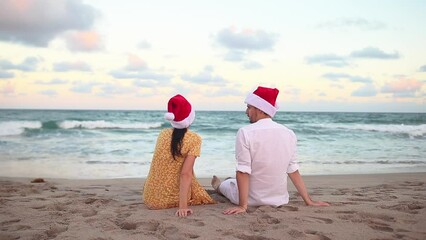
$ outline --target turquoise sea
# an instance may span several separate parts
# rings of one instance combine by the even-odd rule
[[[146,177],[148,172],[157,135],[162,128],[170,127],[169,123],[163,119],[164,111],[118,111],[90,110],[0,110],[0,176],[87,179],[137,177]],[[352,174],[398,172],[426,172],[426,113],[351,113],[299,112],[278,112],[273,120],[292,128],[298,137],[298,157],[303,175],[334,174]],[[196,160],[195,171],[197,177],[210,177],[214,174],[221,176],[233,176],[235,172],[234,145],[236,132],[241,127],[249,123],[244,111],[196,111],[196,119],[190,129],[200,134],[203,140],[201,157]]]

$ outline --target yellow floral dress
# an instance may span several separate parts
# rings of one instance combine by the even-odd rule
[[[179,190],[180,182],[179,178],[181,170],[185,157],[189,155],[198,157],[200,156],[201,144],[201,137],[188,129],[182,141],[182,147],[181,149],[182,157],[176,157],[176,161],[172,156],[171,151],[171,140],[173,129],[169,128],[161,131],[158,137],[153,158],[151,163],[150,170],[145,182],[143,192],[143,200],[145,205],[151,209],[161,209],[178,207],[179,203]],[[215,202],[201,185],[193,174],[191,185],[188,196],[188,205],[210,204]]]

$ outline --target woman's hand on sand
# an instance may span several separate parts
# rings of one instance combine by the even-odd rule
[[[187,208],[183,209],[178,209],[175,214],[176,216],[181,217],[185,217],[190,215],[194,212],[191,209]]]
[[[223,211],[223,214],[229,215],[233,214],[246,213],[246,208],[239,206],[235,207],[229,208]]]

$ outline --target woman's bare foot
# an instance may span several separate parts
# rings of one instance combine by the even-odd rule
[[[219,187],[221,183],[221,181],[218,177],[214,175],[211,181],[211,184],[215,191],[219,193],[220,193],[219,188]]]

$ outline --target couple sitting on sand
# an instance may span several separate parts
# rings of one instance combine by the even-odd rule
[[[236,178],[230,178],[222,182],[214,175],[211,184],[215,190],[230,200],[236,206],[225,210],[223,214],[236,214],[246,212],[248,206],[258,206],[267,205],[276,207],[288,203],[289,199],[287,188],[287,174],[306,204],[313,206],[328,206],[328,203],[311,200],[299,171],[299,167],[296,161],[296,152],[297,138],[293,131],[282,125],[277,123],[272,120],[278,108],[276,102],[279,90],[259,86],[254,92],[249,94],[245,101],[247,105],[246,113],[251,124],[241,128],[237,132],[235,149],[236,165]],[[161,209],[177,207],[176,216],[183,217],[191,214],[190,205],[210,204],[215,202],[197,180],[193,173],[193,168],[196,157],[200,156],[201,139],[198,134],[188,129],[195,117],[195,113],[189,102],[182,95],[176,95],[169,100],[167,112],[164,117],[171,122],[172,128],[162,130],[159,134],[149,172],[144,186],[143,195],[144,204],[151,209]]]

